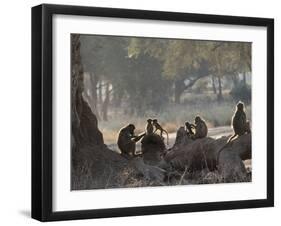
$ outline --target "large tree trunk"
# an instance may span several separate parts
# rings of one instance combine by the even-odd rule
[[[99,80],[97,75],[94,73],[90,73],[90,75],[91,87],[92,87],[90,92],[91,94],[91,107],[93,111],[93,112],[97,118],[97,119],[101,119],[100,118],[97,105],[98,100],[97,95],[97,88],[98,80]]]
[[[237,78],[239,78],[239,74],[234,74],[230,76],[232,77],[231,78],[233,83],[233,87],[237,87],[239,83],[239,79]]]
[[[105,89],[105,98],[102,105],[102,116],[104,121],[108,121],[108,110],[110,99],[110,95],[109,84],[107,81]]]
[[[98,86],[98,102],[100,106],[102,105],[103,101],[103,97],[102,90],[103,84],[102,80],[100,80]]]
[[[174,99],[175,103],[180,104],[181,102],[181,96],[184,91],[185,87],[184,82],[183,80],[177,80],[176,82],[175,80],[174,91]]]
[[[80,35],[74,34],[71,37],[71,50],[72,55],[71,59],[72,67],[72,84],[71,88],[72,102],[71,108],[72,138],[72,151],[71,160],[72,164],[71,171],[71,190],[90,189],[98,189],[120,187],[133,187],[140,186],[161,185],[163,180],[165,171],[156,167],[145,165],[141,158],[137,158],[132,160],[127,160],[119,154],[108,149],[104,142],[102,134],[98,128],[98,122],[96,117],[91,110],[88,104],[83,98],[82,93],[84,88],[83,85],[83,69],[80,54]]]
[[[84,77],[83,69],[81,61],[80,52],[80,46],[79,35],[72,35],[71,44],[72,42],[72,59],[71,57],[72,65],[72,84],[71,88],[72,98],[71,112],[72,116],[72,140],[73,150],[77,150],[80,145],[85,144],[89,144],[89,143],[97,145],[103,145],[103,137],[101,133],[97,127],[97,119],[91,110],[89,106],[83,98],[82,94],[84,89],[83,84],[83,75]]]
[[[122,99],[124,95],[124,89],[119,88],[121,87],[116,86],[113,84],[112,83],[113,88],[112,86],[113,92],[112,99],[112,103],[114,107],[120,107],[122,103]]]
[[[217,94],[216,83],[215,84],[215,79],[214,75],[211,76],[212,80],[212,86],[214,94]]]
[[[218,77],[219,91],[217,95],[217,98],[218,102],[221,102],[223,98],[222,93],[222,85],[221,78],[219,75]]]
[[[246,72],[243,72],[242,76],[243,74],[243,82],[245,86],[247,84],[246,79]]]

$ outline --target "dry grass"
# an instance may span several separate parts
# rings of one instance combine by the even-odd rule
[[[72,176],[71,181],[73,190],[97,189],[116,188],[128,188],[141,187],[166,186],[204,184],[232,183],[251,182],[252,180],[251,160],[245,160],[244,163],[247,169],[247,175],[243,176],[234,176],[231,178],[227,178],[227,180],[217,171],[209,171],[208,169],[204,169],[197,171],[192,172],[188,172],[186,168],[180,171],[173,168],[167,169],[166,175],[166,179],[163,181],[152,180],[148,180],[142,175],[138,173],[130,168],[125,167],[117,174],[113,167],[106,168],[99,173],[94,175],[95,170],[96,166],[92,164],[87,164],[87,160],[84,164],[80,163],[80,167],[79,167],[72,171]]]

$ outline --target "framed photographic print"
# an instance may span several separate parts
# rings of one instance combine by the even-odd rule
[[[47,221],[172,213],[247,208],[274,206],[274,19],[152,11],[43,4],[32,8],[32,217],[41,221]]]

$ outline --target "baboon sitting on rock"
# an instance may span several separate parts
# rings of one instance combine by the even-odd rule
[[[236,106],[236,110],[232,118],[232,126],[234,133],[229,139],[227,143],[231,142],[234,138],[238,136],[238,137],[246,133],[251,133],[250,124],[251,123],[247,120],[245,110],[244,103],[240,101],[239,101],[237,105]]]
[[[119,132],[117,144],[119,149],[120,149],[121,153],[124,157],[129,158],[132,156],[135,156],[136,142],[138,142],[145,134],[145,133],[138,136],[137,137],[134,133],[135,127],[133,124],[129,124],[121,129]]]
[[[203,138],[207,136],[208,130],[207,126],[205,122],[200,116],[196,116],[194,122],[194,124],[192,124],[188,122],[185,123],[186,128],[187,136],[194,140],[196,139]],[[195,131],[195,133],[194,133],[192,129],[196,130]]]

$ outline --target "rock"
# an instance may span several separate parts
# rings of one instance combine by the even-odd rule
[[[201,171],[206,168],[210,171],[218,170],[225,182],[244,181],[250,180],[247,177],[247,172],[244,165],[243,160],[251,158],[251,134],[246,134],[241,136],[234,140],[230,146],[226,148],[223,148],[226,144],[228,137],[224,137],[217,139],[207,137],[205,138],[194,140],[189,139],[186,135],[184,136],[182,128],[177,131],[177,136],[175,144],[167,153],[164,158],[166,162],[173,166],[174,168],[183,171],[187,166],[188,172],[197,171]],[[221,149],[223,150],[218,154]]]
[[[244,164],[243,161],[251,158],[251,134],[246,134],[234,140],[230,146],[222,150],[218,157],[218,169],[222,177],[225,182],[233,182],[238,181],[242,182],[245,181],[249,181],[249,178],[248,173]]]
[[[144,136],[141,142],[141,149],[143,157],[144,162],[147,164],[153,165],[157,165],[162,159],[162,156],[164,152],[166,149],[164,141],[159,135],[155,134],[150,134]]]
[[[148,180],[158,182],[163,182],[164,180],[165,175],[166,171],[163,169],[156,166],[153,166],[145,164],[143,159],[141,158],[136,158],[133,163],[135,167],[136,167],[139,172],[142,172],[143,175],[145,180]]]

